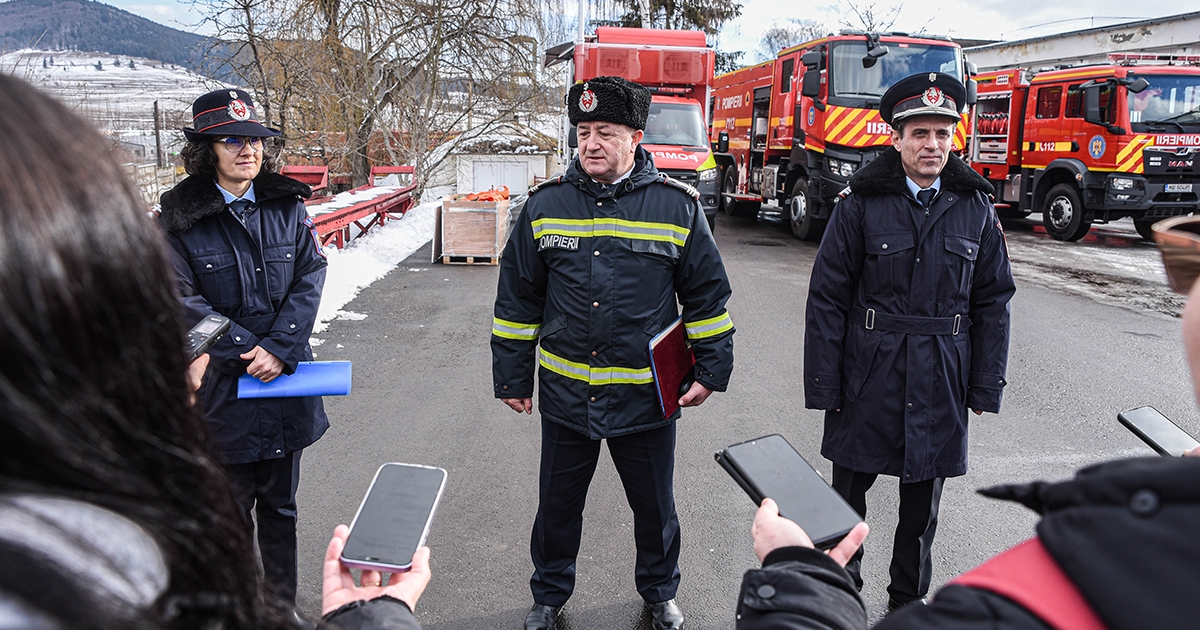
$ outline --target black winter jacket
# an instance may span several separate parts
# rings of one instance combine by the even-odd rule
[[[693,190],[658,173],[649,154],[639,146],[630,178],[605,187],[586,176],[576,159],[558,180],[550,180],[531,193],[506,245],[500,269],[492,339],[494,390],[496,398],[529,398],[534,392],[534,370],[539,364],[539,407],[543,417],[599,440],[667,425],[679,416],[678,412],[664,420],[650,368],[648,341],[679,317],[679,305],[696,360],[695,379],[711,390],[725,391],[733,366],[733,324],[724,306],[732,291],[719,253]]]
[[[968,409],[998,413],[1004,386],[1009,338],[1009,302],[1015,290],[1002,230],[988,195],[991,185],[952,154],[941,174],[941,192],[926,213],[907,188],[900,153],[889,149],[851,178],[851,192],[837,204],[813,266],[806,310],[804,365],[806,407],[827,410],[821,454],[839,465],[860,472],[894,475],[906,483],[966,474]]]
[[[1193,628],[1197,626],[1194,599],[1200,588],[1200,458],[1155,458],[1120,460],[1083,468],[1073,480],[1053,484],[1044,482],[984,489],[984,495],[1018,501],[1043,515],[1036,532],[1047,551],[1108,628],[1118,630]],[[738,630],[798,629],[858,630],[867,627],[862,602],[847,573],[823,555],[808,549],[786,548],[768,554],[763,568],[746,572],[738,605]],[[929,605],[909,605],[875,625],[876,630],[936,629],[989,630],[1045,630],[1048,626],[1017,603],[988,591],[952,584],[938,591]]]
[[[308,186],[278,174],[262,173],[253,181],[258,210],[250,214],[245,227],[230,213],[213,179],[191,176],[161,196],[161,222],[167,233],[187,324],[192,325],[214,312],[232,319],[232,329],[209,350],[210,362],[199,397],[226,463],[246,463],[278,458],[314,443],[329,425],[320,397],[237,400],[237,379],[250,364],[238,356],[260,346],[284,362],[286,374],[294,372],[299,361],[313,360],[309,339],[316,317],[326,273],[326,261],[303,201],[312,194]]]

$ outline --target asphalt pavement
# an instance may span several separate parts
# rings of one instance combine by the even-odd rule
[[[334,525],[349,522],[377,466],[389,460],[441,466],[449,472],[447,489],[431,531],[433,581],[416,609],[421,623],[429,630],[519,629],[530,605],[528,540],[536,503],[540,434],[538,417],[514,413],[492,396],[489,338],[498,267],[430,264],[428,245],[343,308],[368,316],[360,321],[335,321],[319,336],[318,359],[354,361],[353,394],[325,400],[332,427],[320,442],[304,451],[299,495],[302,608],[319,612],[321,560]],[[1066,478],[1081,466],[1114,458],[1153,454],[1115,420],[1121,410],[1150,403],[1197,435],[1200,425],[1181,347],[1178,308],[1181,303],[1151,271],[1157,252],[1117,226],[1113,242],[1063,244],[1048,240],[1027,220],[1007,225],[1017,283],[1007,390],[1001,414],[972,418],[970,473],[946,482],[934,555],[934,588],[1033,533],[1036,516],[1022,507],[981,498],[974,489],[1001,483]],[[715,234],[735,291],[728,306],[735,323],[735,368],[729,390],[686,412],[678,425],[676,492],[683,537],[679,601],[691,630],[732,628],[741,573],[757,565],[749,533],[755,506],[714,461],[713,454],[726,445],[779,432],[828,477],[830,464],[819,455],[822,414],[803,408],[801,365],[805,295],[816,245],[795,240],[781,230],[777,218],[765,211],[756,221],[719,216]],[[649,628],[648,617],[634,588],[632,516],[606,450],[589,491],[575,593],[564,609],[560,627],[572,630]],[[897,500],[895,479],[881,477],[868,496],[870,534],[864,564],[864,597],[873,617],[882,614]],[[1081,259],[1079,249],[1098,250]]]

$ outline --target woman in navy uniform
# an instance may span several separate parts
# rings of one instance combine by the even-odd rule
[[[252,526],[250,511],[256,509],[259,545],[267,580],[284,600],[294,604],[297,586],[296,498],[301,450],[316,441],[329,426],[320,398],[237,399],[237,378],[246,373],[265,382],[295,371],[298,362],[314,358],[309,343],[325,279],[326,260],[302,200],[312,195],[307,184],[273,173],[273,162],[264,147],[266,139],[280,134],[260,124],[252,98],[244,90],[216,90],[198,98],[193,105],[193,127],[183,130],[189,142],[181,154],[190,176],[161,197],[161,221],[167,232],[188,325],[214,312],[232,319],[232,329],[209,350],[211,361],[198,398],[217,439],[225,468],[232,481],[248,527]]]

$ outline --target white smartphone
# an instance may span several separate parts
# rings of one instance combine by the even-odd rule
[[[432,520],[446,483],[447,473],[442,468],[400,463],[385,463],[378,470],[350,526],[350,532],[341,556],[341,562],[349,567],[387,572],[403,572],[410,570],[413,555],[425,542]]]

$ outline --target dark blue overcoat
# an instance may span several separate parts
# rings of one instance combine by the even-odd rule
[[[260,346],[284,362],[284,373],[293,373],[299,361],[313,359],[309,339],[315,322],[327,266],[302,199],[312,195],[308,185],[273,173],[261,173],[253,182],[258,209],[250,215],[244,227],[227,209],[222,195],[210,178],[190,177],[162,196],[160,219],[167,233],[187,324],[191,325],[214,312],[232,319],[232,329],[209,351],[210,362],[199,397],[225,462],[235,464],[279,458],[314,443],[329,426],[320,397],[237,400],[237,379],[250,364],[238,356]]]
[[[806,312],[804,367],[806,407],[827,410],[821,454],[841,466],[860,472],[895,475],[904,483],[966,474],[968,409],[998,413],[1004,385],[1009,342],[1009,302],[1015,290],[1003,233],[989,196],[991,185],[953,155],[941,174],[942,190],[926,214],[908,190],[899,153],[889,149],[851,178],[850,192],[836,206],[813,267]]]

